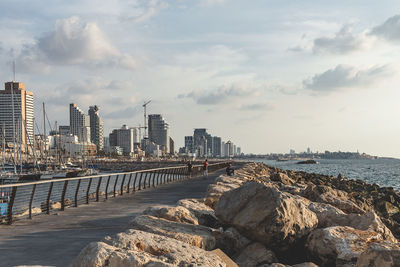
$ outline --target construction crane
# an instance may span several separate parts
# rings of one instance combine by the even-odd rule
[[[144,131],[144,135],[143,139],[147,139],[148,138],[147,133],[147,113],[146,115],[147,109],[147,105],[152,101],[150,100],[146,102],[145,101],[143,105],[142,105],[144,109],[144,128],[143,126],[145,133]]]

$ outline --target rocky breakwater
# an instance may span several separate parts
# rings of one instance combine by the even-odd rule
[[[393,213],[397,207],[397,193],[387,188],[382,188],[359,181],[348,180],[342,177],[337,178],[300,172],[285,171],[253,162],[236,171],[235,177],[220,175],[208,189],[204,199],[184,199],[179,201],[175,207],[167,206],[151,207],[132,220],[127,231],[86,246],[74,261],[71,266],[225,266],[256,267],[307,266],[400,266],[400,248],[397,240],[399,232],[391,230],[396,226],[398,213]],[[234,261],[230,263],[216,253],[214,249],[220,249]],[[382,201],[390,203],[389,213]]]

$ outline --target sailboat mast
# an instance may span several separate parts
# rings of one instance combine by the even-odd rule
[[[45,161],[47,165],[47,149],[46,144],[47,144],[46,127],[46,121],[45,117],[46,119],[45,104],[43,101],[43,125],[44,133],[43,131],[44,139],[44,154],[46,158]]]
[[[5,154],[5,122],[3,122],[2,127],[2,149],[3,159],[2,163],[3,165],[3,169],[4,171],[5,159],[6,155]]]
[[[23,170],[22,157],[22,118],[18,119],[20,120],[18,124],[18,130],[19,138],[18,136],[19,144],[19,152],[20,168],[20,173],[21,175]],[[22,114],[21,115],[22,117]]]
[[[16,141],[15,116],[15,112],[14,107],[15,109],[14,102],[14,84],[15,80],[13,80],[11,84],[11,94],[12,116],[12,120],[13,138],[13,148],[14,166],[14,174],[18,173],[17,172],[16,167]],[[14,71],[15,69],[15,63],[13,63],[13,65]],[[15,71],[14,72],[14,77],[15,75]]]

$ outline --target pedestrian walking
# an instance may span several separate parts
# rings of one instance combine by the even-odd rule
[[[188,174],[189,178],[192,177],[192,172],[193,166],[191,161],[188,161],[187,166]]]
[[[209,163],[208,165],[208,160],[206,159],[203,164],[203,175],[204,179],[207,179],[208,177],[208,167]]]

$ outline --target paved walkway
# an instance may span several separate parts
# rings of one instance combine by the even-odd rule
[[[162,185],[155,188],[148,189],[131,194],[112,198],[104,202],[94,202],[87,205],[82,205],[77,208],[69,208],[57,214],[35,216],[32,220],[26,220],[16,221],[12,226],[0,225],[0,267],[27,265],[68,266],[79,253],[84,246],[93,241],[99,241],[107,235],[112,235],[125,230],[128,223],[133,217],[148,207],[160,204],[173,205],[180,199],[187,198],[203,198],[207,187],[222,171],[210,174],[209,179],[196,178],[189,180]]]

